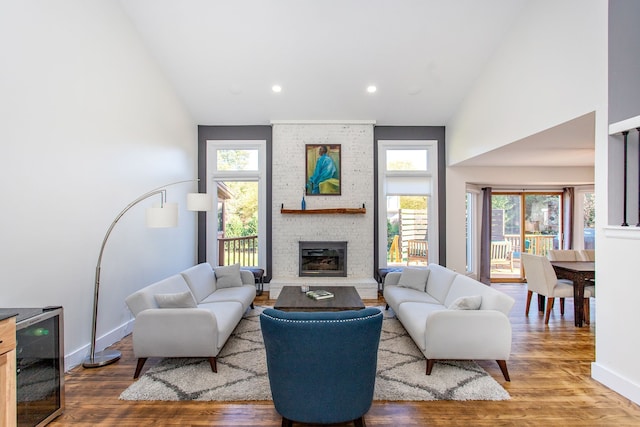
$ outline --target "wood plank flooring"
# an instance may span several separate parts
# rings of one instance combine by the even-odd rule
[[[537,307],[533,306],[529,318],[525,317],[526,286],[519,284],[494,284],[493,286],[515,298],[516,302],[510,317],[513,325],[512,358],[507,362],[512,382],[505,382],[495,361],[478,362],[511,394],[511,400],[498,402],[459,402],[447,401],[425,402],[375,402],[365,418],[367,426],[564,426],[640,426],[640,406],[622,397],[590,378],[590,364],[594,359],[594,332],[597,325],[596,302],[592,301],[591,325],[577,329],[573,324],[573,304],[567,299],[565,317],[559,315],[559,303],[555,307],[548,326],[544,326],[543,317],[537,313]],[[107,367],[92,369],[75,368],[65,375],[66,387],[66,411],[52,422],[53,426],[279,426],[281,421],[271,402],[235,402],[231,403],[211,402],[129,402],[117,400],[119,395],[131,383],[136,361],[133,357],[131,339],[129,336],[113,347],[123,352],[121,361]],[[256,299],[256,304],[265,305],[274,303],[263,296]],[[384,303],[381,299],[365,301],[367,305]],[[144,371],[158,361],[150,358]]]

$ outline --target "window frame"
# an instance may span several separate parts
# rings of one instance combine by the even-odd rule
[[[420,194],[410,193],[416,195],[423,195],[427,197],[428,234],[429,238],[429,263],[439,263],[439,200],[438,194],[439,184],[438,140],[429,139],[419,140],[387,140],[379,139],[378,143],[377,152],[378,159],[377,166],[378,195],[377,199],[379,244],[376,249],[379,262],[379,268],[387,267],[386,231],[387,227],[387,196],[407,194],[397,192],[387,193],[387,178],[423,178],[429,181],[430,190]],[[427,161],[425,171],[406,170],[408,171],[387,170],[387,150],[402,150],[426,149]]]
[[[207,188],[207,192],[213,194],[213,210],[207,213],[206,221],[208,233],[206,240],[206,261],[214,266],[218,266],[218,241],[217,237],[218,221],[218,207],[217,182],[234,181],[243,181],[258,182],[258,265],[267,266],[267,255],[269,248],[267,244],[268,235],[267,230],[267,140],[206,140],[206,176]],[[217,152],[221,150],[258,150],[258,170],[217,170]]]

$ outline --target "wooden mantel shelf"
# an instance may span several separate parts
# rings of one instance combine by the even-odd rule
[[[338,208],[316,209],[307,209],[303,210],[297,209],[287,209],[281,208],[281,214],[366,214],[366,208]]]

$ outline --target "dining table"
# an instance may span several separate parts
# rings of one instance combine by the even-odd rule
[[[591,285],[595,284],[595,262],[591,261],[550,261],[553,267],[557,277],[560,279],[567,279],[573,281],[574,299],[574,318],[575,326],[582,327],[584,319],[583,305],[584,299],[584,289],[586,285]]]

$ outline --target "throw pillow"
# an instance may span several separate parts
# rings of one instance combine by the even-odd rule
[[[156,302],[160,308],[196,308],[197,306],[196,302],[193,296],[189,290],[184,292],[167,294],[158,294],[154,295]]]
[[[449,308],[453,310],[477,310],[480,308],[482,301],[482,297],[478,295],[479,296],[470,296],[460,297],[453,301]]]
[[[243,285],[240,273],[240,264],[237,263],[233,265],[227,266],[223,266],[214,268],[216,279],[216,287],[217,289],[233,287],[239,287]]]
[[[408,268],[404,268],[402,272],[398,282],[398,286],[415,289],[424,292],[426,288],[426,284],[429,274],[429,269]]]

